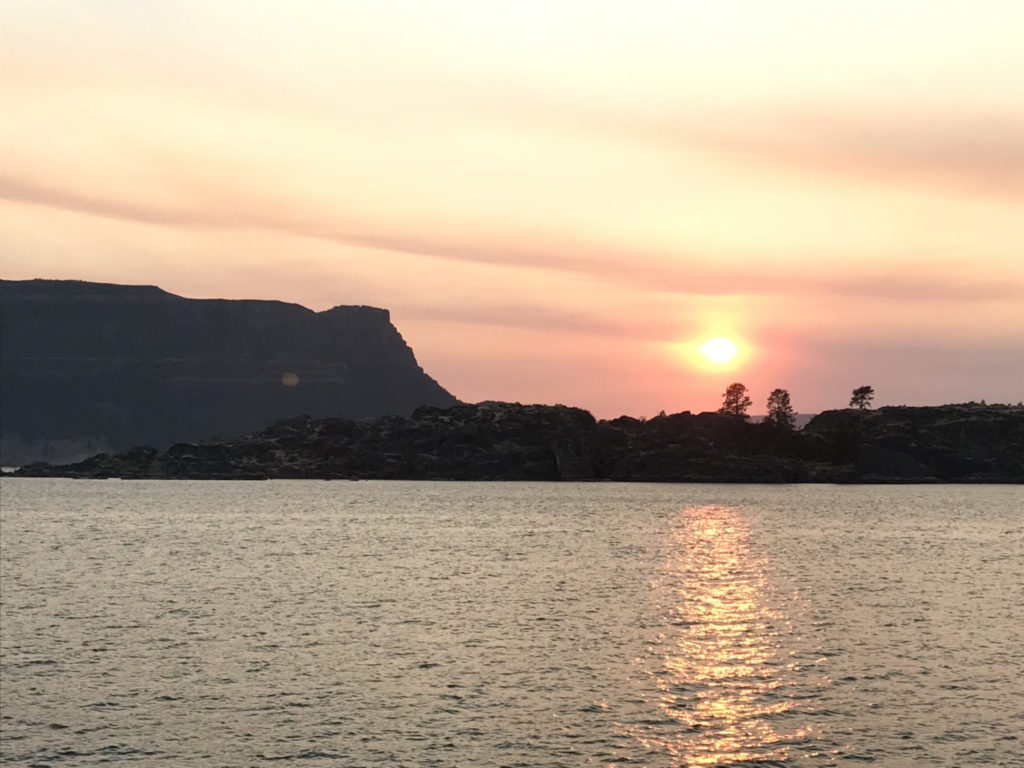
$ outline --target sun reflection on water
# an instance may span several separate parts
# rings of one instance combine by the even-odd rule
[[[748,545],[748,525],[739,510],[708,506],[686,509],[673,536],[671,553],[658,588],[662,594],[662,619],[665,626],[645,662],[658,688],[659,719],[630,730],[646,749],[669,755],[673,765],[718,766],[754,762],[786,762],[792,745],[808,738],[809,728],[798,724],[797,701],[791,690],[798,664],[787,655],[780,637],[791,632],[785,614],[766,599],[769,578],[765,561]]]

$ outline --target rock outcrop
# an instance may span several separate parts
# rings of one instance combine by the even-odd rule
[[[827,457],[832,463],[850,465],[862,481],[919,480],[935,479],[946,482],[1021,482],[1024,477],[1024,407],[968,403],[931,407],[884,407],[877,410],[845,410],[827,411],[815,417],[803,431],[803,435],[832,451]]]
[[[25,476],[228,479],[300,478],[344,479],[589,480],[680,482],[1024,482],[1024,407],[967,405],[920,408],[891,407],[870,411],[828,411],[814,418],[803,431],[787,432],[718,413],[679,413],[644,421],[626,417],[599,422],[580,408],[483,402],[449,408],[420,407],[409,418],[389,416],[368,424],[342,419],[291,418],[236,440],[177,444],[163,452],[145,447],[114,455],[104,454],[71,466],[32,465],[19,471]]]
[[[0,425],[3,435],[1,464],[20,464],[31,458],[58,460],[145,443],[163,448],[177,442],[244,434],[278,419],[301,413],[359,419],[392,414],[407,415],[421,405],[447,406],[458,402],[419,367],[413,354],[391,322],[387,310],[361,306],[340,306],[322,313],[278,301],[189,300],[150,286],[122,286],[73,281],[0,281]]]

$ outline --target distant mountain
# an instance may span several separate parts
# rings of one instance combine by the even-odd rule
[[[8,466],[38,459],[71,460],[103,450],[121,450],[140,443],[164,447],[180,441],[239,435],[298,413],[358,419],[392,414],[407,415],[421,405],[450,406],[458,401],[420,368],[411,350],[391,323],[388,310],[362,306],[339,306],[324,312],[276,301],[186,299],[153,287],[48,280],[0,281],[0,462]]]

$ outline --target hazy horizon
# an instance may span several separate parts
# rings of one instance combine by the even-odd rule
[[[1023,4],[1008,2],[857,3],[651,2],[642,15],[617,3],[389,2],[351,5],[304,0],[284,6],[162,1],[142,6],[111,0],[39,4],[13,0],[0,9],[0,97],[6,108],[0,148],[0,276],[150,284],[189,298],[277,299],[319,310],[346,303],[385,307],[426,372],[462,401],[567,402],[603,417],[717,409],[729,381],[748,384],[758,413],[772,387],[789,388],[797,412],[845,407],[852,387],[874,385],[877,405],[1020,401],[1024,393],[1024,100]],[[706,364],[692,351],[714,336],[735,340],[740,354],[729,364]]]

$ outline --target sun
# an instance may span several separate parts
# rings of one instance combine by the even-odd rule
[[[724,366],[733,362],[738,354],[738,347],[736,343],[729,339],[724,337],[716,337],[705,342],[699,346],[699,350],[704,359],[709,363],[716,366]]]
[[[738,369],[748,363],[754,351],[752,346],[743,337],[718,329],[706,335],[699,336],[686,341],[676,343],[674,347],[679,359],[693,369],[709,375],[718,375]]]

